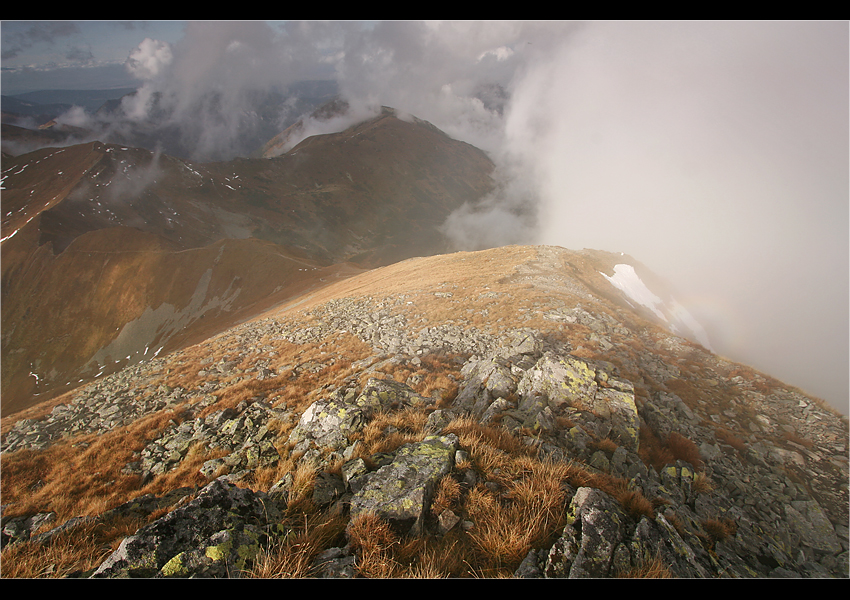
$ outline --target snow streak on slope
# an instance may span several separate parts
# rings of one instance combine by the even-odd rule
[[[649,309],[662,320],[666,322],[668,321],[664,314],[660,311],[659,307],[663,306],[662,300],[650,290],[639,277],[632,266],[627,264],[618,264],[614,266],[615,275],[611,277],[601,273],[610,283],[622,291],[632,300]]]
[[[689,332],[702,346],[711,351],[714,352],[709,342],[707,334],[703,328],[695,318],[689,313],[685,307],[675,300],[671,300],[671,315],[673,318],[672,326],[674,333],[685,332]]]
[[[667,325],[672,332],[686,337],[693,338],[707,349],[713,351],[708,340],[707,334],[695,318],[677,301],[671,298],[669,304],[665,304],[663,300],[649,289],[641,279],[631,265],[621,263],[614,266],[614,275],[610,277],[600,272],[609,282],[624,293],[631,300],[650,310]]]

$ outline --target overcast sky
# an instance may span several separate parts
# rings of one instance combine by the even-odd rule
[[[145,113],[144,99],[156,90],[174,98],[177,113],[193,119],[193,101],[212,88],[223,92],[225,105],[237,112],[248,91],[310,78],[334,78],[353,105],[363,111],[380,104],[407,111],[492,154],[502,186],[482,209],[458,213],[450,224],[469,245],[526,241],[627,252],[672,283],[695,314],[714,329],[714,350],[824,398],[848,413],[848,313],[848,229],[848,22],[287,22],[2,22],[2,93],[77,87],[140,87],[138,115]],[[512,208],[531,202],[540,210],[536,226],[513,218]],[[491,102],[496,83],[507,98],[499,110]]]

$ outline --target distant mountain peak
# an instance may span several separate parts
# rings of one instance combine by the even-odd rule
[[[232,322],[236,315],[283,299],[315,284],[337,265],[355,263],[361,268],[380,266],[415,256],[448,251],[449,242],[439,229],[452,212],[466,203],[476,201],[493,189],[493,164],[481,150],[452,139],[420,120],[398,118],[389,109],[342,132],[314,135],[275,159],[240,159],[210,163],[197,163],[140,148],[100,141],[32,152],[4,160],[2,226],[0,230],[3,255],[3,408],[26,405],[99,372],[85,366],[105,348],[126,350],[108,366],[109,370],[141,358],[152,344],[171,350]]]

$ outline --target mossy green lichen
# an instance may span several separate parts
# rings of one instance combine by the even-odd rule
[[[229,539],[222,544],[206,547],[205,551],[205,555],[212,560],[215,561],[225,560],[230,553],[232,546],[232,540]]]
[[[184,562],[185,552],[181,552],[173,557],[164,565],[160,571],[161,575],[165,577],[186,577],[189,573],[187,568]]]

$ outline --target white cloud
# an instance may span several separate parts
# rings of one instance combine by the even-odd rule
[[[149,38],[145,38],[134,51],[130,53],[125,66],[132,75],[142,80],[150,80],[156,77],[172,63],[173,57],[170,44]]]
[[[465,206],[445,226],[469,244],[492,245],[519,238],[577,249],[585,247],[627,251],[683,292],[681,300],[722,295],[733,323],[744,323],[740,346],[715,344],[720,352],[801,383],[791,382],[846,404],[848,351],[848,29],[844,22],[476,22],[287,22],[279,26],[243,21],[190,23],[182,40],[170,45],[146,39],[133,54],[131,67],[146,83],[131,109],[142,115],[156,92],[185,138],[203,153],[231,152],[247,119],[250,94],[310,78],[333,77],[353,107],[389,106],[431,122],[450,135],[486,150],[497,164],[498,189],[477,207]],[[828,393],[823,390],[825,364],[838,364]],[[518,214],[531,205],[538,212],[536,221]],[[805,348],[809,363],[788,348]]]

